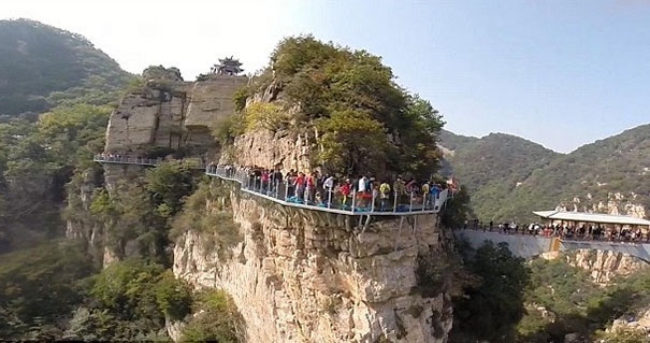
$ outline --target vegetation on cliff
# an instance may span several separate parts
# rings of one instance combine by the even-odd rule
[[[122,70],[116,62],[104,53],[96,48],[81,35],[58,29],[35,21],[22,19],[0,21],[0,79],[9,81],[0,84],[0,115],[8,115],[12,116],[28,112],[39,113],[58,105],[84,103],[92,105],[101,105],[116,100],[119,89],[128,83],[130,75]]]
[[[38,122],[34,123],[23,119],[15,118],[6,123],[0,123],[0,188],[0,218],[4,218],[0,225],[0,252],[11,250],[16,247],[25,246],[60,234],[64,228],[59,212],[61,204],[66,197],[65,186],[75,169],[81,171],[91,166],[92,155],[103,148],[104,132],[110,111],[109,107],[78,104],[73,106],[60,106],[47,113],[43,114]]]
[[[0,336],[9,340],[26,339],[50,341],[56,339],[79,340],[99,340],[165,338],[159,331],[164,330],[165,318],[180,319],[189,313],[192,297],[189,288],[181,281],[175,279],[163,266],[139,260],[129,260],[115,264],[93,277],[95,270],[81,247],[69,243],[51,242],[31,249],[3,255],[0,267]]]
[[[586,271],[569,265],[564,261],[559,259],[554,261],[536,260],[531,263],[532,281],[526,290],[526,303],[530,304],[527,314],[517,327],[522,342],[540,343],[552,340],[562,340],[568,333],[576,333],[587,341],[592,341],[598,337],[608,338],[605,342],[624,342],[624,336],[635,336],[636,334],[623,331],[610,333],[602,332],[616,319],[624,315],[634,315],[650,306],[650,277],[641,273],[628,277],[621,277],[605,287],[594,284]],[[647,338],[635,342],[648,342]]]
[[[601,202],[605,205],[615,198],[615,193],[621,193],[624,199],[617,199],[618,203],[628,201],[650,208],[650,131],[650,125],[645,125],[624,132],[618,135],[586,145],[566,155],[555,153],[539,145],[517,137],[501,134],[492,134],[480,139],[460,136],[447,132],[442,135],[441,145],[454,151],[444,157],[451,163],[453,174],[469,187],[474,212],[485,224],[491,220],[496,222],[511,221],[533,221],[532,211],[553,209],[562,203],[573,209],[574,198],[579,198],[578,211],[591,210]]]
[[[539,259],[529,262],[513,256],[505,244],[496,246],[488,242],[474,251],[461,241],[459,248],[465,260],[463,269],[479,277],[479,283],[468,283],[462,296],[454,298],[454,309],[455,323],[450,338],[457,343],[485,340],[492,342],[533,343],[563,342],[568,334],[576,335],[578,342],[592,342],[603,338],[605,343],[632,342],[650,342],[647,334],[630,329],[604,330],[612,325],[613,321],[625,315],[635,317],[650,307],[650,276],[641,273],[628,277],[621,277],[605,287],[595,284],[587,271],[570,265],[563,259],[549,260]]]
[[[370,173],[374,175],[385,175],[410,172],[419,177],[428,178],[435,172],[440,154],[436,145],[437,135],[444,123],[441,116],[429,102],[409,93],[397,85],[391,69],[382,64],[381,58],[362,50],[357,51],[321,42],[310,36],[290,37],[279,43],[271,57],[271,64],[245,89],[237,93],[235,101],[248,130],[259,128],[275,131],[283,129],[291,129],[306,132],[312,129],[318,132],[319,155],[315,159],[328,170],[343,174]],[[266,89],[273,85],[276,94],[270,99],[271,103],[245,107],[246,99]]]
[[[524,314],[524,291],[530,280],[530,273],[523,260],[512,255],[506,244],[493,245],[490,241],[474,251],[466,245],[459,246],[461,253],[466,261],[465,270],[473,275],[478,276],[481,280],[476,284],[469,284],[464,288],[462,296],[454,298],[454,326],[451,335],[454,342],[474,342],[478,340],[486,340],[492,342],[514,342],[516,335],[514,328]]]
[[[236,343],[245,341],[244,321],[229,295],[221,290],[207,290],[197,294],[197,300],[194,305],[194,312],[198,314],[192,317],[182,331],[181,342],[213,342]]]

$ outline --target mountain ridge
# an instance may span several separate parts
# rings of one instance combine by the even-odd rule
[[[29,19],[14,19],[12,20],[0,20],[0,115],[14,116],[26,113],[37,113],[46,111],[57,105],[72,102],[84,102],[94,104],[106,103],[108,99],[116,98],[115,93],[129,82],[132,75],[124,71],[114,59],[99,49],[81,34],[71,32]]]
[[[448,168],[447,173],[451,173],[469,188],[473,208],[478,218],[483,221],[523,221],[534,220],[532,210],[561,209],[625,214],[646,217],[646,210],[650,205],[650,186],[646,186],[650,179],[650,124],[645,124],[582,146],[567,154],[555,152],[539,144],[515,135],[500,133],[492,133],[480,138],[458,135],[448,131],[442,132],[440,145],[449,152],[445,157]]]

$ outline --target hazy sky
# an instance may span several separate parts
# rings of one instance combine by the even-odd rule
[[[124,69],[137,74],[151,64],[179,67],[186,79],[192,80],[197,74],[207,71],[219,56],[236,55],[249,72],[264,66],[274,46],[282,37],[310,32],[321,40],[332,41],[383,56],[385,63],[392,67],[401,85],[431,101],[444,115],[449,130],[466,135],[482,136],[492,132],[506,132],[530,139],[557,151],[568,152],[579,146],[650,121],[650,0],[592,0],[432,1],[380,0],[210,1],[120,0],[104,1],[2,0],[0,18],[26,17],[82,34],[119,62]]]

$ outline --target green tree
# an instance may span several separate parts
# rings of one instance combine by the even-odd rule
[[[31,328],[51,325],[82,302],[84,298],[80,280],[90,275],[93,271],[92,267],[80,246],[53,241],[36,247],[2,255],[0,262],[0,334],[4,339],[19,339],[28,333]]]
[[[334,170],[344,170],[349,173],[370,173],[374,175],[380,174],[385,169],[387,143],[385,134],[382,125],[365,113],[360,111],[333,112],[329,119],[323,120],[318,127],[324,133],[321,140],[322,150],[319,156],[320,162]]]
[[[186,197],[191,194],[193,187],[193,181],[190,167],[185,163],[181,161],[176,161],[159,164],[154,168],[146,171],[145,182],[145,188],[151,195],[154,202],[158,207],[158,212],[164,217],[171,217],[180,211],[184,202]]]
[[[208,342],[208,341],[228,343],[237,343],[243,341],[243,329],[244,321],[232,300],[228,294],[222,291],[216,290],[202,292],[198,297],[195,312],[199,314],[191,319],[183,330],[181,342]]]
[[[291,108],[291,112],[284,110],[290,131],[296,130],[300,133],[316,132],[320,148],[318,161],[328,166],[331,172],[344,174],[350,172],[361,173],[366,172],[384,176],[400,173],[410,173],[419,178],[427,178],[434,173],[441,155],[436,144],[436,137],[444,123],[440,115],[430,104],[416,95],[412,96],[396,84],[392,70],[383,64],[380,58],[362,50],[358,51],[320,42],[311,35],[286,38],[278,44],[271,57],[271,64],[244,89],[235,94],[235,102],[238,110],[243,112],[248,98],[259,91],[271,91],[270,101],[284,104],[283,109]],[[274,130],[284,120],[272,120]]]
[[[470,197],[469,193],[465,187],[461,186],[459,191],[454,194],[444,205],[444,208],[442,214],[441,221],[445,228],[456,229],[463,227],[465,221],[472,217],[472,209],[470,206]]]
[[[97,277],[90,294],[101,303],[103,308],[107,309],[114,315],[124,320],[143,320],[149,322],[155,327],[164,326],[165,317],[176,320],[184,318],[190,311],[191,301],[191,296],[188,286],[183,282],[175,279],[171,271],[165,271],[162,265],[150,263],[140,259],[127,259],[127,260],[112,264]]]
[[[495,244],[486,241],[482,246],[478,248],[470,259],[471,252],[464,252],[467,259],[467,269],[472,273],[481,277],[482,281],[478,287],[470,286],[464,290],[464,296],[456,300],[454,304],[455,323],[454,330],[456,335],[472,336],[476,339],[483,340],[505,342],[514,342],[515,336],[514,327],[524,315],[524,291],[530,280],[529,271],[525,265],[523,259],[513,256],[506,243]]]

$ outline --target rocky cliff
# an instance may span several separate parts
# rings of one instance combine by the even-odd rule
[[[599,284],[604,285],[610,284],[617,276],[628,276],[640,271],[648,269],[648,264],[640,259],[624,254],[610,251],[594,250],[578,250],[577,252],[566,254],[564,257],[569,264],[576,267],[581,268],[589,272],[593,281]]]
[[[179,77],[169,76],[161,80],[160,76],[146,80],[147,74],[145,71],[146,84],[142,88],[127,95],[111,116],[107,131],[105,151],[111,153],[122,153],[143,154],[155,148],[165,148],[173,150],[184,150],[188,155],[198,156],[215,153],[215,144],[210,132],[218,118],[230,115],[234,112],[233,97],[235,92],[249,81],[246,76],[214,75],[204,81],[184,82]]]
[[[603,213],[615,215],[627,215],[638,218],[646,218],[646,207],[640,202],[639,195],[634,192],[624,193],[616,192],[606,194],[605,197],[595,198],[590,192],[582,197],[575,197],[570,201],[566,201],[557,206],[555,210],[562,211],[572,211],[594,213]]]
[[[249,342],[445,342],[452,323],[452,310],[449,296],[443,288],[432,297],[423,296],[418,290],[418,255],[442,254],[437,216],[415,216],[401,221],[397,219],[380,221],[371,220],[367,227],[359,227],[358,217],[346,216],[287,208],[242,194],[235,186],[230,193],[233,219],[239,226],[242,240],[228,252],[220,252],[230,257],[225,259],[201,242],[206,238],[191,230],[186,231],[174,247],[174,273],[198,287],[211,287],[222,288],[229,291],[246,321]],[[216,180],[211,187],[224,187]]]
[[[106,132],[105,152],[126,155],[139,156],[162,157],[172,153],[184,157],[212,159],[219,151],[211,132],[218,118],[230,115],[234,112],[232,99],[236,91],[248,82],[248,78],[244,76],[218,75],[211,75],[202,81],[192,82],[184,82],[176,68],[151,67],[143,72],[143,84],[134,88],[124,97],[111,115]],[[133,165],[104,164],[102,168],[103,173],[96,175],[98,171],[88,171],[73,181],[69,190],[69,213],[75,213],[68,217],[66,234],[68,238],[79,239],[88,244],[89,251],[99,264],[106,266],[117,258],[119,254],[106,248],[105,224],[98,221],[88,213],[94,188],[102,187],[106,189],[112,194],[116,193],[117,185],[142,177],[145,167]]]

